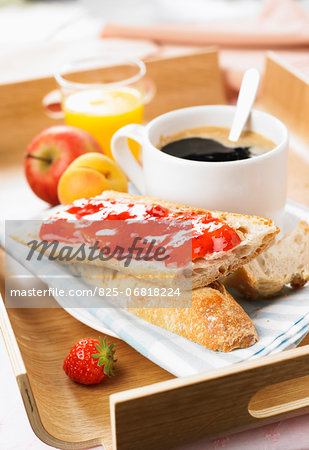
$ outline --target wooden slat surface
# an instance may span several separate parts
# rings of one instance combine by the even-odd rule
[[[282,60],[279,56],[274,53],[269,53],[266,59],[265,74],[263,85],[263,103],[266,108],[286,123],[298,136],[302,138],[308,143],[309,139],[309,128],[308,124],[309,110],[309,77],[304,77],[297,73]]]
[[[262,94],[259,105],[262,109],[267,111],[281,119],[288,127],[290,132],[298,138],[299,144],[292,139],[291,147],[289,152],[288,169],[288,197],[295,201],[309,206],[309,125],[308,121],[309,115],[309,79],[301,78],[295,73],[290,71],[277,55],[270,53],[266,59],[265,75],[263,85]],[[301,146],[302,154],[298,152],[296,146]]]
[[[145,120],[148,121],[159,114],[177,108],[205,104],[219,104],[226,103],[218,63],[218,55],[216,51],[209,52],[175,58],[150,61],[146,63],[147,69],[147,76],[154,80],[157,92],[151,103],[145,106]],[[42,105],[42,99],[50,91],[57,88],[55,80],[51,77],[42,79],[3,85],[0,85],[1,108],[0,113],[0,152],[23,151],[36,134],[47,127],[62,122],[62,120],[55,120],[45,116]],[[83,72],[83,81],[93,80],[92,74]]]

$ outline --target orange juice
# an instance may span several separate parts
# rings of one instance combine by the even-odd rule
[[[108,90],[97,88],[75,92],[64,99],[63,108],[65,116],[65,120],[67,124],[81,128],[89,132],[99,143],[107,156],[112,157],[110,144],[112,136],[117,130],[125,125],[132,123],[142,123],[143,117],[143,105],[141,93],[136,89],[129,87],[120,87],[113,90]],[[137,143],[131,142],[130,147],[135,157],[138,158],[139,147]]]

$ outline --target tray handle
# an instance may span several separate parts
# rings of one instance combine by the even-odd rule
[[[309,345],[300,348],[269,356],[206,373],[181,379],[176,379],[114,394],[110,397],[112,430],[114,445],[118,450],[131,449],[133,444],[135,449],[168,449],[215,437],[244,429],[256,427],[307,412],[309,407]]]

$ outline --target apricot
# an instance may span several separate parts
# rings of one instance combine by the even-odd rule
[[[102,154],[96,153],[88,153],[80,156],[71,163],[61,177],[58,186],[58,196],[61,203],[65,205],[70,204],[75,200],[82,198],[88,198],[96,196],[100,194],[105,190],[114,190],[122,192],[127,192],[128,186],[127,179],[125,175],[116,163],[108,157]]]

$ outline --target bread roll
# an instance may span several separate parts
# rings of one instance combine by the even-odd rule
[[[302,221],[294,229],[285,235],[282,239],[275,242],[267,249],[249,263],[243,266],[224,279],[224,284],[234,288],[250,300],[254,300],[258,298],[269,298],[279,294],[285,285],[290,284],[292,288],[299,288],[306,284],[309,280],[309,226],[306,222]]]
[[[147,300],[138,297],[134,299],[125,298],[121,300],[113,297],[113,302],[124,307],[130,313],[152,324],[181,336],[215,351],[228,352],[238,348],[246,348],[257,342],[258,336],[252,321],[242,308],[227,291],[220,282],[214,282],[210,286],[193,290],[191,296],[192,302],[190,307],[151,307]],[[123,277],[121,273],[117,273],[108,269],[82,264],[74,264],[71,268],[74,273],[81,275],[87,283],[103,288],[116,286],[122,291],[127,287],[134,288],[140,286],[140,281],[133,277]],[[166,298],[155,300],[161,305],[166,304]],[[132,304],[139,304],[143,307],[131,307]],[[147,286],[147,282],[142,285]]]

